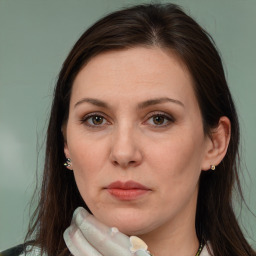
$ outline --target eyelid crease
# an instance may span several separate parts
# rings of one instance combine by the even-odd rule
[[[93,116],[100,116],[105,118],[109,118],[108,117],[106,114],[99,111],[95,111],[97,112],[91,112],[87,114],[83,115],[83,118],[82,116],[81,120],[85,120],[85,119],[90,117]]]
[[[171,121],[175,122],[176,120],[173,116],[167,113],[160,111],[153,111],[149,113],[148,113],[145,118],[148,120],[148,119],[153,117],[156,116],[162,116],[166,117],[166,118],[171,120]]]

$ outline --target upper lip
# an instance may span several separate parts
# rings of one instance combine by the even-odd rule
[[[150,190],[149,188],[137,182],[131,180],[129,181],[124,182],[120,181],[116,181],[112,183],[107,186],[107,189],[121,189],[126,190],[133,189]]]

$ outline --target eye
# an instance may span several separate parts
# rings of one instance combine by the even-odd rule
[[[165,116],[161,115],[157,115],[153,117],[152,116],[152,120],[155,125],[161,125],[165,124],[166,120],[167,121]]]
[[[103,124],[105,120],[104,119],[102,116],[93,116],[89,118],[88,119],[87,121],[91,124],[95,125],[99,125]]]
[[[99,114],[88,114],[90,115],[86,115],[81,121],[83,123],[88,126],[93,127],[97,127],[97,126],[101,127],[107,124],[108,122],[104,116]]]
[[[148,123],[152,126],[157,126],[162,127],[167,126],[171,123],[174,122],[174,118],[172,116],[162,113],[154,113],[156,114],[151,114],[151,115],[147,120]]]

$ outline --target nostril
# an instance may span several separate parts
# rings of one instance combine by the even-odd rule
[[[126,164],[121,162],[115,161],[113,161],[113,165],[115,166],[119,166],[120,165],[124,167],[132,166],[136,164],[136,161],[130,161],[127,163]]]
[[[115,161],[112,163],[116,166],[119,165],[117,161]]]

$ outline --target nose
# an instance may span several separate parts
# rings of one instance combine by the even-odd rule
[[[135,167],[141,164],[143,157],[143,155],[141,149],[141,144],[140,147],[138,141],[136,138],[136,132],[131,129],[127,128],[123,129],[120,129],[116,131],[113,137],[110,155],[110,161],[111,161],[113,165],[118,166],[124,169],[126,169],[130,167]]]

